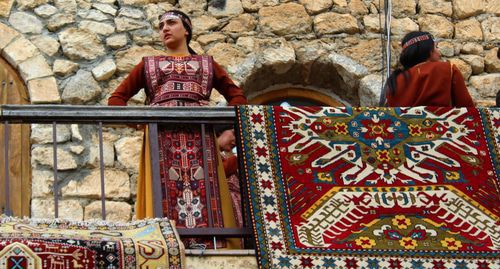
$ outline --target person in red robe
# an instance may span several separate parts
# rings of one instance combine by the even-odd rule
[[[474,103],[465,85],[463,76],[457,67],[449,62],[445,62],[441,61],[440,53],[434,40],[432,35],[427,32],[420,32],[417,31],[406,34],[402,41],[402,52],[399,59],[399,63],[402,68],[396,69],[389,77],[385,88],[386,92],[386,102],[389,107],[397,107],[430,106],[449,107],[473,107]]]
[[[229,105],[247,104],[247,100],[242,91],[231,79],[225,70],[210,55],[197,55],[189,46],[192,34],[192,25],[188,15],[174,9],[160,16],[159,25],[160,37],[166,49],[165,55],[144,57],[112,94],[108,101],[108,105],[125,106],[130,98],[144,88],[147,96],[147,104],[151,106],[198,106],[207,105],[213,87],[227,99]],[[208,129],[206,137],[208,173],[204,169],[200,126],[175,124],[159,126],[159,139],[160,173],[162,188],[163,215],[176,222],[177,227],[188,228],[209,227],[208,208],[206,202],[206,192],[210,191],[211,195],[212,218],[214,227],[236,227],[236,221],[231,206],[231,200],[226,180],[219,178],[216,141],[212,131]],[[136,207],[136,215],[137,219],[154,217],[152,195],[152,186],[148,140],[149,136],[145,135],[139,174]],[[188,248],[200,244],[199,239],[186,242]],[[205,174],[208,174],[212,189],[205,186]]]

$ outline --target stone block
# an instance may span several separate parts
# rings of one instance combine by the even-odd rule
[[[101,178],[99,169],[89,171],[91,172],[87,174],[75,175],[69,178],[70,182],[66,186],[62,188],[62,193],[64,197],[68,197],[91,198],[96,199],[101,197],[101,190],[100,186]],[[105,194],[108,199],[130,199],[130,182],[128,174],[122,171],[111,169],[105,169],[104,173],[105,183]]]
[[[466,20],[460,21],[459,22],[455,24],[455,39],[467,41],[482,41],[483,39],[483,33],[481,28],[481,24],[474,18]]]
[[[3,51],[2,50],[2,55],[12,66],[16,67],[22,62],[39,54],[39,50],[27,39],[22,37],[15,40],[5,47]],[[23,48],[25,49],[18,49]]]
[[[428,15],[423,15],[418,18],[418,22],[420,26],[420,31],[430,32],[434,37],[450,39],[453,37],[454,31],[454,24],[446,18],[442,16],[437,15],[427,14]]]
[[[472,74],[475,75],[482,73],[484,70],[485,63],[484,62],[484,58],[480,56],[476,55],[462,55],[459,57],[469,65],[471,66],[472,70]]]
[[[117,158],[118,162],[119,162],[128,169],[130,169],[134,171],[138,171],[141,153],[142,145],[142,137],[124,137],[115,142],[115,146]]]
[[[464,19],[472,16],[477,15],[483,12],[485,8],[485,5],[484,0],[477,0],[473,1],[467,0],[452,0],[453,12],[453,16],[456,18],[460,19]]]
[[[53,197],[53,191],[54,173],[53,171],[33,169],[32,174],[32,198],[49,198]]]
[[[64,77],[77,71],[79,67],[79,64],[71,61],[59,59],[56,59],[53,64],[53,71],[56,75]]]
[[[53,129],[52,124],[31,124],[31,144],[46,144],[53,143]],[[69,125],[58,124],[56,128],[56,139],[57,143],[63,143],[69,141],[71,138],[71,133]]]
[[[490,74],[475,76],[471,76],[470,81],[471,85],[475,88],[481,96],[486,98],[489,97],[495,97],[497,93],[500,88],[500,73],[496,73],[494,74]]]
[[[72,14],[60,13],[51,17],[48,21],[47,25],[47,29],[52,32],[56,32],[65,26],[72,24],[75,22],[75,15]]]
[[[95,80],[90,72],[83,70],[79,70],[76,75],[70,78],[68,82],[65,86],[62,93],[61,97],[64,103],[69,104],[85,104],[93,102],[97,100],[100,95],[102,91],[101,87],[96,80]]]
[[[128,73],[141,61],[143,57],[148,56],[161,55],[165,55],[165,51],[157,50],[149,46],[144,46],[142,47],[132,47],[124,51],[117,52],[115,58],[116,56],[116,63],[118,72],[124,72]]]
[[[107,59],[91,70],[94,77],[97,81],[102,81],[107,80],[112,77],[116,70],[116,66],[115,62],[111,59]]]
[[[361,79],[359,88],[358,93],[360,100],[360,106],[379,106],[379,100],[381,92],[382,86],[382,78],[380,75],[372,74]]]
[[[59,39],[62,46],[63,52],[70,60],[93,60],[105,54],[105,50],[98,37],[93,33],[83,29],[69,28],[59,33]]]
[[[282,36],[294,34],[305,34],[310,32],[312,28],[311,26],[312,20],[307,13],[303,5],[292,3],[286,3],[278,6],[270,7],[264,7],[259,10],[259,23],[263,32],[270,32]]]
[[[306,9],[309,14],[317,14],[326,11],[332,7],[333,3],[331,0],[299,0],[299,3],[303,5]],[[252,1],[247,1],[250,2]]]
[[[111,36],[106,39],[106,44],[113,49],[118,49],[124,47],[126,44],[127,46],[128,40],[126,34],[119,34],[117,35]]]
[[[83,220],[83,208],[78,200],[59,200],[58,213],[59,211],[59,218],[78,221]],[[54,203],[54,199],[33,199],[31,203],[31,217],[35,218],[54,219],[55,214]]]
[[[33,79],[28,82],[28,89],[30,96],[30,100],[32,104],[56,104],[61,102],[61,97],[60,97],[57,83],[54,77],[52,76],[49,77]]]
[[[232,33],[242,33],[249,32],[254,30],[256,26],[256,21],[254,17],[252,15],[248,14],[244,14],[232,19],[222,30],[223,32]]]
[[[241,0],[242,4],[245,11],[250,12],[256,12],[260,10],[261,8],[266,7],[278,5],[280,1],[278,0]],[[324,0],[320,0],[318,1],[322,1]],[[312,0],[310,1],[313,2]]]
[[[0,51],[1,51],[11,43],[14,39],[20,35],[19,32],[18,32],[12,28],[2,23],[0,23],[0,37],[1,35],[0,42]]]
[[[459,69],[463,76],[466,81],[468,80],[472,73],[472,69],[471,66],[464,61],[458,58],[451,58],[453,59],[449,59],[449,62],[453,64]]]
[[[5,1],[0,1],[0,17],[7,18],[9,17],[14,1],[15,0],[3,0]]]
[[[500,72],[500,60],[497,55],[498,55],[498,53],[499,47],[492,49],[485,52],[484,60],[485,66],[485,70],[490,73],[496,73]]]
[[[341,14],[330,12],[317,15],[314,19],[314,28],[315,32],[319,35],[331,34],[342,33],[354,34],[360,31],[357,20],[355,17],[349,14]]]
[[[410,32],[419,30],[419,25],[409,18],[404,18],[398,19],[396,18],[392,20],[392,34],[399,36],[403,36]]]
[[[51,167],[52,168],[54,167],[53,156],[53,150],[52,146],[37,146],[32,149],[32,154],[31,158],[32,164],[38,164]],[[62,148],[58,148],[57,153],[57,166],[58,170],[62,171],[67,170],[72,170],[77,168],[77,162],[74,156],[68,151]]]
[[[500,17],[491,17],[481,22],[481,25],[484,37],[484,40],[488,42],[497,42],[498,45],[500,41]]]
[[[15,12],[10,15],[8,22],[12,25],[13,29],[14,28],[20,32],[26,34],[39,34],[41,33],[43,28],[43,24],[37,17],[26,12]]]
[[[50,67],[47,63],[45,59],[42,55],[37,55],[19,64],[19,70],[22,78],[26,81],[37,78],[47,77],[53,75],[52,71]]]
[[[132,212],[132,206],[124,202],[105,201],[106,217],[106,221],[112,221],[125,222],[130,221]],[[102,220],[102,205],[101,201],[95,201],[84,207],[85,215],[85,220]]]
[[[36,47],[46,55],[50,57],[54,56],[59,50],[60,46],[59,42],[55,39],[50,36],[44,35],[40,35],[32,38],[31,39],[31,40]]]
[[[444,15],[448,17],[451,17],[453,13],[452,4],[451,2],[439,0],[419,0],[419,5],[420,9],[419,13],[422,14],[439,14]]]

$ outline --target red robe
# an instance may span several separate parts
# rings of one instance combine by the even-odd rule
[[[387,98],[387,104],[391,107],[437,106],[442,107],[473,107],[474,103],[465,85],[463,76],[457,67],[448,62],[424,62],[413,67],[407,70],[407,79],[404,74],[397,75],[397,88],[393,96],[388,89]]]

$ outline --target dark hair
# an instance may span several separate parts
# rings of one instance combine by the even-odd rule
[[[161,20],[161,18],[164,14],[169,13],[173,13],[178,15],[183,18],[181,21],[184,27],[188,32],[188,35],[186,40],[189,53],[193,55],[194,55],[198,54],[189,46],[189,44],[192,38],[192,25],[191,20],[188,15],[183,12],[179,10],[168,10],[163,14],[158,16],[158,19]],[[186,21],[187,19],[187,23]]]
[[[224,131],[233,129],[236,128],[232,125],[228,124],[223,124],[225,125],[214,125],[214,129],[216,136],[220,136]]]
[[[427,61],[431,55],[434,48],[435,43],[433,37],[430,33],[426,32],[415,31],[409,33],[405,35],[401,42],[401,46],[405,46],[405,42],[406,43],[412,39],[421,36],[428,36],[429,38],[414,43],[410,42],[410,45],[403,49],[399,58],[399,64],[403,67],[395,69],[389,77],[386,84],[386,90],[390,90],[391,94],[394,95],[397,85],[397,76],[402,73],[407,79],[408,77],[407,70],[416,65],[423,62]]]

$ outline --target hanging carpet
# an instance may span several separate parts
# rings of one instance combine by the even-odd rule
[[[411,108],[356,108],[242,106],[237,108],[240,141],[257,249],[257,257],[261,268],[500,268],[500,233],[499,165],[500,109],[415,107]]]

